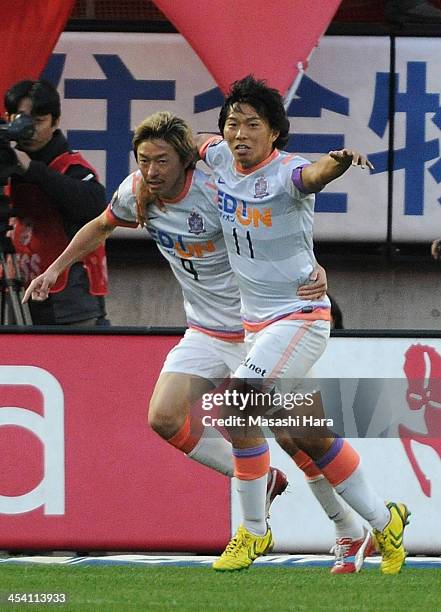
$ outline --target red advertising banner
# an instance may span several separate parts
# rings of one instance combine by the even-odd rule
[[[2,39],[0,49],[0,112],[3,112],[3,98],[5,91],[16,82],[23,79],[37,79],[44,67],[68,19],[74,4],[74,0],[33,0],[32,5],[26,0],[15,0],[13,5],[4,1],[0,5],[2,9]],[[28,54],[23,51],[31,47],[32,51]]]
[[[165,356],[178,340],[178,336],[118,335],[66,335],[2,334],[0,356],[0,549],[17,549],[179,551],[213,551],[222,549],[230,535],[230,488],[228,479],[188,459],[157,436],[147,425],[148,402]]]

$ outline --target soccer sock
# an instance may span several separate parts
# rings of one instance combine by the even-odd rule
[[[347,537],[355,540],[360,539],[363,535],[363,531],[362,526],[358,523],[350,510],[342,504],[340,500],[336,495],[332,486],[317,467],[311,458],[303,451],[299,450],[293,457],[293,459],[297,465],[304,473],[308,484],[312,492],[329,518],[334,522],[336,534],[336,539]]]
[[[363,528],[357,521],[351,511],[343,505],[338,497],[335,493],[333,488],[323,475],[314,479],[306,479],[312,492],[330,519],[334,522],[336,539],[343,538],[349,538],[357,540],[363,537]]]
[[[186,454],[192,459],[230,477],[233,477],[233,469],[232,446],[215,428],[208,428],[203,426],[200,418],[187,416],[185,421],[180,430],[167,441],[172,445]]]
[[[326,453],[315,463],[338,493],[356,512],[371,524],[371,526],[382,531],[390,519],[390,514],[384,502],[366,480],[360,465],[360,457],[347,441],[337,437]]]
[[[335,487],[336,490],[354,510],[370,523],[373,528],[382,531],[390,519],[390,513],[384,502],[381,498],[365,479],[364,474],[360,466],[359,466],[348,479],[343,481]]]
[[[255,535],[262,536],[267,532],[266,513],[265,507],[266,503],[266,493],[270,463],[269,450],[266,440],[262,445],[252,448],[233,448],[234,464],[234,474],[236,477],[236,487],[238,494],[243,516],[243,525],[247,530]]]
[[[200,463],[212,468],[232,479],[234,470],[233,465],[232,447],[231,443],[227,441],[217,429],[213,427],[204,427],[201,437],[193,449],[188,453],[188,457]]]
[[[267,485],[267,473],[265,475],[253,480],[244,480],[236,479],[236,489],[238,493],[243,516],[243,525],[249,532],[255,535],[261,536],[265,535],[267,528],[265,512],[265,504]]]

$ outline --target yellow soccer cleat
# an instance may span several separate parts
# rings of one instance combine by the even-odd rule
[[[403,535],[405,526],[408,524],[408,518],[411,514],[405,504],[390,502],[386,504],[390,512],[390,520],[381,533],[374,528],[373,535],[376,546],[382,556],[381,565],[381,570],[383,574],[395,574],[399,573],[405,561],[406,553],[403,543]]]
[[[274,542],[269,526],[264,536],[257,536],[251,533],[242,525],[241,525],[235,535],[230,541],[223,553],[213,564],[213,569],[220,571],[232,571],[245,569],[249,567],[257,557],[264,555],[272,550]]]

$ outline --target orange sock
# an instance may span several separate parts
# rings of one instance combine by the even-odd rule
[[[187,416],[184,423],[177,433],[167,440],[167,442],[176,448],[187,454],[191,452],[199,441],[203,433],[203,429],[202,421],[198,418]]]
[[[234,468],[234,476],[241,480],[254,480],[263,476],[268,473],[270,465],[270,457],[269,448],[267,442],[264,442],[261,446],[252,448],[233,448]]]
[[[321,470],[317,467],[313,460],[302,450],[298,450],[292,458],[298,467],[304,472],[305,476],[309,479],[315,479],[322,474]]]
[[[334,487],[348,478],[356,469],[360,462],[360,457],[353,447],[345,440],[341,438],[336,438],[331,446],[325,454],[320,459],[315,461],[316,466],[320,469],[327,479]]]

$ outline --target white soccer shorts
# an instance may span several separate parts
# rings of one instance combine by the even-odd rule
[[[245,359],[234,372],[234,377],[249,380],[261,384],[262,388],[285,387],[283,380],[296,386],[295,382],[312,376],[311,368],[322,354],[326,347],[330,333],[330,322],[321,320],[312,321],[300,320],[289,320],[285,319],[272,323],[258,332],[252,333],[247,333],[245,341],[247,352]]]
[[[230,377],[231,373],[235,371],[244,358],[246,350],[244,343],[234,343],[215,338],[195,329],[187,329],[181,341],[169,352],[164,363],[161,373],[169,372],[189,374],[201,377],[212,381],[216,385],[226,378]]]

